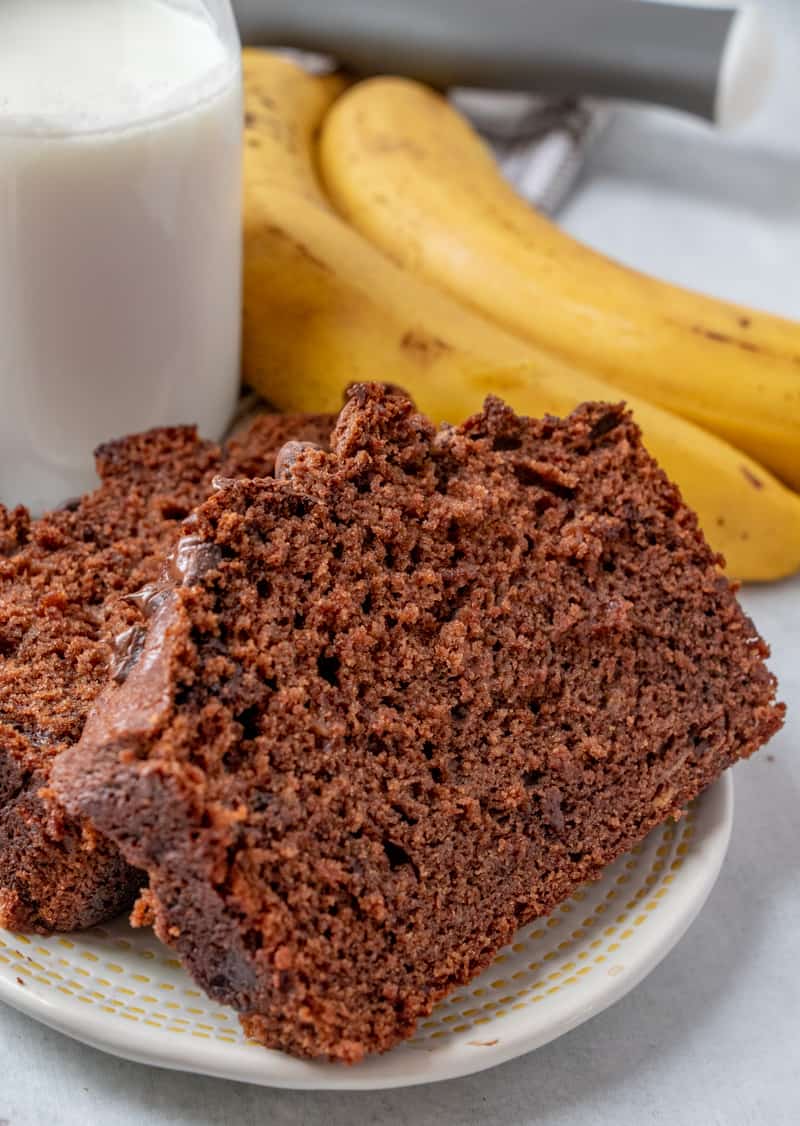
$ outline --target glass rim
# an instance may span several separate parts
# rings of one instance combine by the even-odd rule
[[[13,114],[4,116],[0,109],[0,140],[78,141],[108,136],[134,133],[169,123],[186,114],[192,113],[221,97],[241,81],[242,67],[240,58],[230,58],[201,82],[189,82],[173,91],[162,107],[133,118],[120,117],[119,121],[112,121],[99,126],[61,125],[49,118]],[[184,100],[186,92],[197,89],[197,96],[190,100]]]

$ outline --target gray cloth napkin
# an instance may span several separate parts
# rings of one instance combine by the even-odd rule
[[[586,99],[533,97],[529,95],[458,90],[451,93],[451,100],[472,122],[491,144],[505,176],[529,202],[548,215],[554,215],[567,198],[576,182],[589,148],[607,126],[611,112],[605,104]]]

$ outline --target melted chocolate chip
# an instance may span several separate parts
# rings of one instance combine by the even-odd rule
[[[274,475],[277,480],[288,479],[291,475],[295,464],[299,456],[307,449],[320,449],[319,444],[309,441],[289,441],[279,450],[276,457]]]
[[[118,685],[125,682],[142,654],[146,633],[141,627],[133,626],[116,636],[114,643],[114,651],[111,666],[111,677]]]
[[[558,834],[563,833],[566,824],[562,806],[563,793],[556,787],[547,787],[541,795],[541,807],[542,815],[547,824]]]
[[[136,606],[146,618],[151,618],[163,603],[168,595],[168,588],[162,584],[152,583],[146,585],[139,590],[124,597],[126,601]]]
[[[173,578],[187,587],[200,581],[207,572],[217,567],[221,560],[221,552],[217,546],[196,535],[182,537],[169,563],[169,569]]]

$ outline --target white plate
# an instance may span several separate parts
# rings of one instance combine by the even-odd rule
[[[454,1078],[489,1068],[543,1045],[605,1009],[637,984],[679,940],[704,903],[716,879],[728,845],[733,815],[733,783],[728,773],[678,822],[655,830],[642,845],[610,867],[599,882],[587,886],[547,918],[524,927],[487,972],[440,1004],[410,1042],[355,1067],[303,1062],[247,1042],[233,1012],[211,1003],[149,931],[133,931],[124,920],[71,937],[31,938],[0,931],[0,998],[45,1024],[94,1047],[138,1062],[270,1086],[304,1089],[371,1089],[397,1087]]]

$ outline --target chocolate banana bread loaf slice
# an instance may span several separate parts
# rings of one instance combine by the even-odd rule
[[[276,480],[230,483],[200,508],[161,582],[144,592],[150,627],[133,637],[117,676],[98,702],[77,746],[58,758],[54,787],[73,814],[89,817],[151,881],[139,917],[148,916],[210,996],[239,1010],[249,1036],[299,1055],[353,1061],[405,1038],[439,998],[483,969],[520,924],[548,911],[774,733],[783,719],[761,642],[680,496],[642,447],[638,429],[620,406],[585,405],[564,421],[521,419],[496,399],[461,427],[436,429],[402,397],[372,385],[357,388],[340,416],[329,453],[294,444],[279,457]]]
[[[45,793],[54,759],[80,737],[88,709],[108,677],[113,637],[132,628],[139,619],[138,607],[124,597],[158,576],[164,557],[180,538],[182,521],[211,492],[214,475],[271,474],[276,450],[292,436],[325,442],[331,430],[331,419],[264,415],[224,451],[198,439],[191,428],[158,430],[105,445],[96,454],[101,483],[97,491],[35,521],[24,510],[0,511],[0,927],[39,931],[80,929],[115,914],[130,901],[142,877],[127,865],[114,845],[97,833],[83,818],[71,818]]]

